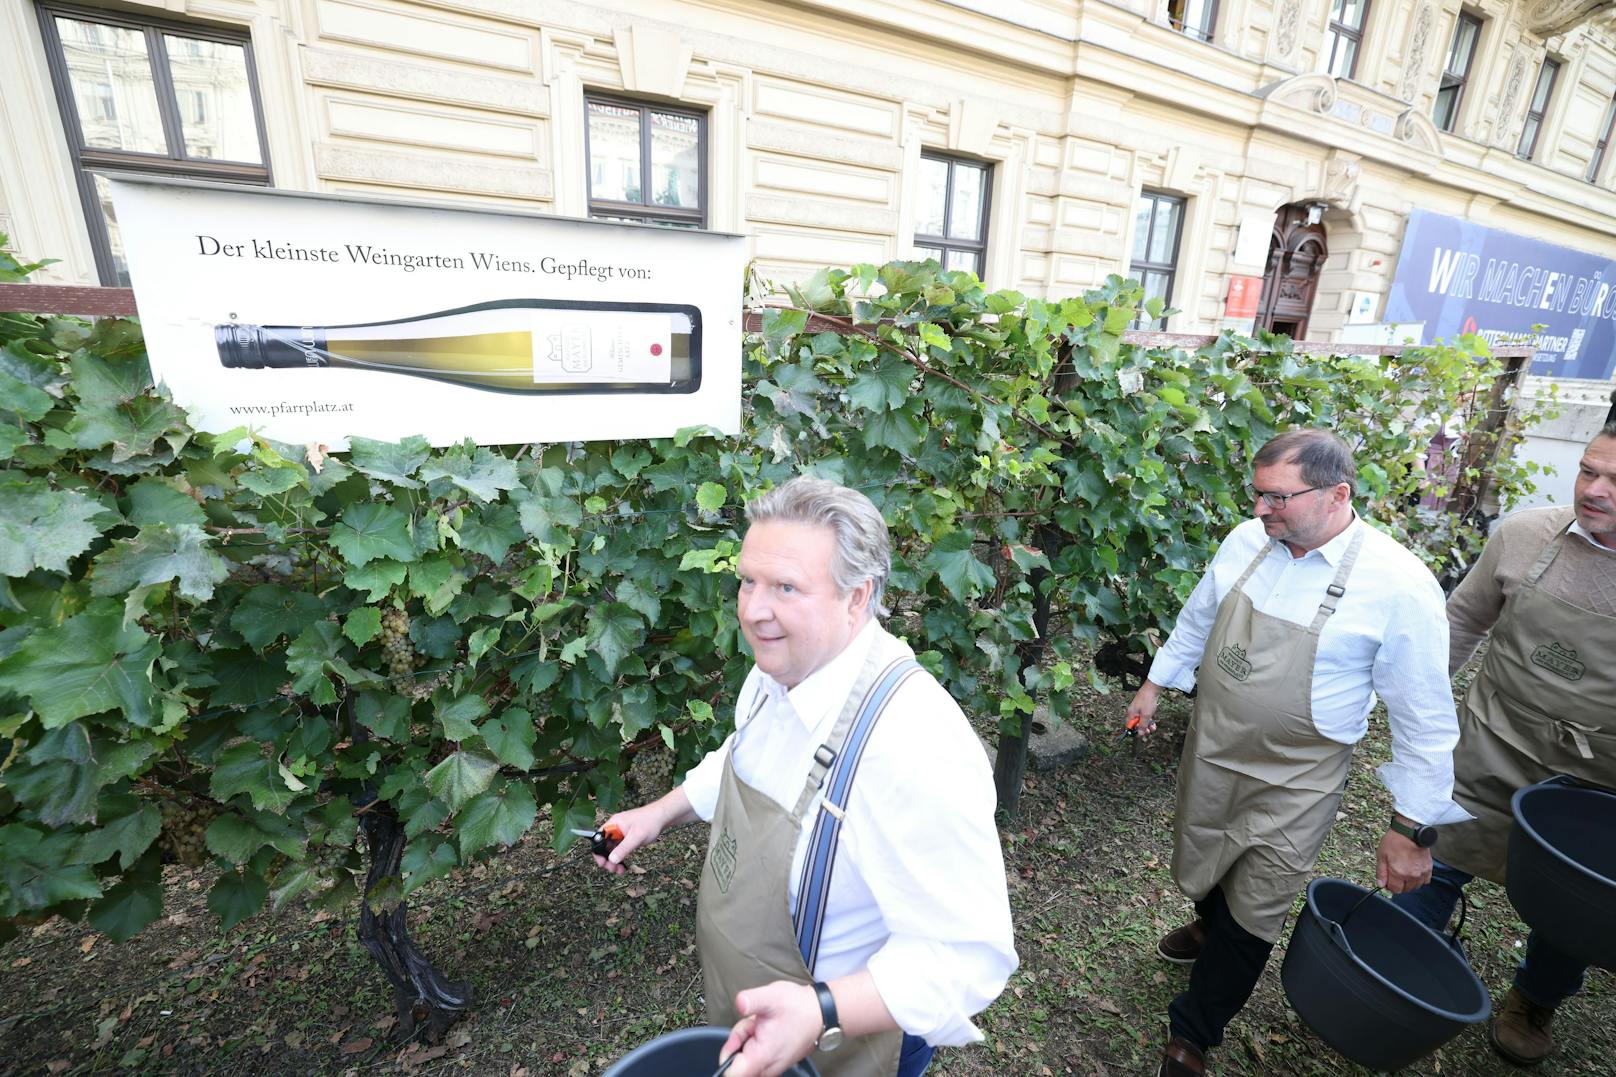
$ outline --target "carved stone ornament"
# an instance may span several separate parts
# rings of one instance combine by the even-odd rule
[[[1616,0],[1533,0],[1525,5],[1524,14],[1525,29],[1538,37],[1549,37],[1565,32],[1601,13],[1616,9]]]
[[[1416,12],[1413,21],[1408,46],[1405,52],[1399,97],[1406,102],[1412,102],[1422,76],[1433,20],[1433,11],[1431,3],[1423,3]]]
[[[1441,145],[1437,129],[1434,123],[1425,112],[1415,109],[1407,109],[1398,116],[1393,136],[1415,148],[1441,156]]]
[[[1336,81],[1331,75],[1320,73],[1310,73],[1282,80],[1257,91],[1257,95],[1278,103],[1321,114],[1328,114],[1336,103]]]
[[[1524,49],[1516,49],[1508,74],[1504,93],[1496,122],[1495,139],[1498,144],[1504,143],[1512,125],[1513,116],[1524,79],[1526,63]]]
[[[1277,54],[1282,57],[1290,57],[1294,52],[1299,38],[1300,8],[1300,0],[1281,0],[1277,21],[1276,38]]]

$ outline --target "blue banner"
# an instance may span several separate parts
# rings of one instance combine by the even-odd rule
[[[1609,380],[1616,369],[1616,253],[1597,255],[1520,236],[1416,208],[1409,217],[1390,294],[1382,320],[1391,323],[1424,322],[1426,344],[1437,338],[1452,340],[1462,333],[1477,333],[1494,345],[1529,341],[1536,349],[1531,373],[1558,377]]]

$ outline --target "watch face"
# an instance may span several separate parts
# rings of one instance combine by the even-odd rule
[[[844,1037],[843,1030],[839,1027],[833,1027],[823,1030],[817,1041],[816,1046],[820,1051],[833,1051],[842,1044]]]
[[[1430,849],[1437,843],[1438,831],[1434,826],[1424,825],[1416,830],[1415,840],[1418,847]]]

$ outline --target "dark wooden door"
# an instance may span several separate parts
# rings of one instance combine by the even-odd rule
[[[1269,250],[1263,289],[1256,321],[1257,327],[1299,339],[1305,337],[1320,273],[1328,253],[1324,224],[1307,224],[1308,211],[1306,205],[1294,204],[1281,207],[1277,212]]]

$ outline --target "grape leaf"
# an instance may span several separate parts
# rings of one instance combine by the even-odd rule
[[[123,879],[111,888],[91,907],[88,918],[91,925],[119,944],[127,941],[162,915],[163,890],[160,877],[154,875],[149,877]]]
[[[701,509],[709,513],[714,512],[721,508],[727,499],[727,490],[722,484],[714,482],[703,482],[698,488],[696,494],[696,502]]]
[[[40,483],[6,483],[0,486],[0,575],[21,577],[38,568],[54,572],[66,572],[69,560],[85,551],[99,534],[117,517],[94,499],[76,491],[55,491]]]
[[[257,912],[263,905],[268,895],[268,888],[261,876],[249,869],[239,871],[232,869],[223,873],[210,891],[207,900],[208,907],[220,919],[222,931],[228,931],[245,919]]]
[[[519,485],[515,462],[480,445],[471,452],[461,449],[454,450],[420,468],[420,477],[429,482],[442,477],[479,500],[490,501],[497,499],[501,490],[513,489]]]
[[[300,836],[287,821],[273,814],[256,812],[249,816],[232,812],[224,812],[214,819],[207,829],[206,842],[208,850],[233,864],[244,864],[263,846],[270,845],[293,860],[299,859],[303,850],[303,842]]]
[[[326,606],[317,596],[303,591],[296,591],[277,585],[270,584],[255,587],[242,599],[231,616],[230,624],[249,645],[260,651],[282,635],[292,639],[326,614]]]
[[[507,847],[515,843],[532,826],[538,810],[532,792],[525,783],[510,783],[502,790],[485,792],[468,803],[457,820],[461,854],[463,859],[486,847],[497,843]]]
[[[342,513],[341,522],[331,530],[329,541],[350,564],[358,566],[383,557],[408,562],[414,560],[416,553],[410,534],[407,517],[396,509],[372,503],[360,503],[349,507]]]
[[[381,610],[368,606],[352,610],[343,621],[343,634],[357,646],[362,646],[377,636],[380,630]]]
[[[995,581],[991,569],[973,554],[971,536],[965,532],[952,532],[935,543],[922,562],[936,573],[947,590],[959,601],[968,601],[975,595],[992,587]]]
[[[118,814],[101,828],[84,835],[79,853],[85,863],[98,864],[117,854],[120,870],[127,870],[156,839],[160,831],[161,817],[159,810],[153,803],[125,794],[106,798],[102,806],[103,814]]]
[[[120,709],[130,723],[147,728],[155,723],[151,669],[160,652],[160,642],[136,626],[125,626],[119,605],[102,600],[58,627],[35,629],[0,665],[0,688],[28,698],[46,729],[53,729],[80,717]]]
[[[118,540],[95,560],[92,592],[99,595],[111,595],[176,580],[180,594],[195,601],[203,601],[211,596],[215,587],[228,576],[228,563],[212,548],[209,536],[198,526],[183,523],[173,526],[162,524],[143,526],[133,539]]]
[[[350,466],[366,474],[384,480],[406,489],[415,489],[423,485],[411,477],[431,455],[431,445],[424,437],[410,436],[397,443],[382,442],[360,437],[350,437]]]
[[[428,788],[453,811],[457,811],[472,798],[487,789],[499,767],[498,761],[484,753],[459,750],[452,753],[426,773],[424,780]]]
[[[623,603],[602,603],[591,607],[587,619],[587,643],[603,661],[608,676],[614,676],[624,657],[634,651],[644,640],[644,625],[639,615]]]
[[[525,771],[531,768],[535,760],[533,749],[536,740],[537,732],[532,716],[528,711],[518,708],[510,708],[496,718],[483,723],[479,730],[484,741],[501,763]]]
[[[190,524],[200,527],[207,522],[202,506],[192,497],[177,487],[172,480],[149,476],[137,480],[127,491],[130,501],[129,520],[139,526],[153,524]]]

